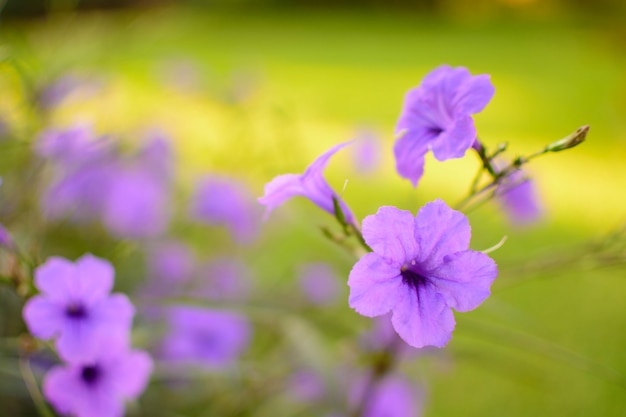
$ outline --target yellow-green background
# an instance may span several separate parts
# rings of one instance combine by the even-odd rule
[[[475,118],[479,136],[489,146],[508,141],[511,156],[532,152],[588,123],[591,127],[587,142],[572,150],[543,157],[529,165],[547,213],[541,222],[528,230],[511,227],[493,203],[471,213],[474,249],[486,249],[508,235],[505,246],[492,254],[502,269],[491,298],[475,312],[457,315],[458,326],[449,348],[406,367],[426,388],[425,416],[626,416],[626,274],[623,266],[599,266],[591,251],[574,256],[587,241],[600,239],[626,222],[626,31],[617,16],[592,17],[556,13],[501,16],[468,11],[437,17],[399,11],[319,10],[250,10],[220,11],[175,7],[151,9],[52,15],[32,20],[4,22],[0,52],[19,61],[25,71],[43,81],[65,71],[98,76],[104,85],[93,98],[71,101],[52,116],[51,123],[62,127],[76,120],[92,120],[100,133],[117,133],[132,141],[144,129],[157,126],[172,134],[179,164],[180,187],[188,192],[194,178],[207,170],[231,173],[248,181],[259,196],[264,183],[282,172],[301,172],[311,160],[334,144],[353,138],[358,127],[367,126],[381,136],[383,165],[374,175],[359,176],[349,164],[349,147],[332,161],[326,176],[337,190],[348,180],[343,196],[361,219],[385,204],[415,211],[425,202],[441,197],[452,204],[463,196],[478,165],[473,155],[443,164],[428,157],[425,176],[417,190],[395,174],[392,155],[393,130],[406,90],[417,85],[428,71],[443,63],[466,66],[473,74],[490,73],[497,93],[485,110]],[[323,239],[316,228],[333,220],[304,201],[294,201],[277,211],[266,225],[263,238],[250,256],[261,277],[280,275],[300,260],[334,259],[347,276],[352,260]],[[7,60],[2,65],[0,108],[11,126],[22,128],[30,116],[20,103],[19,76]],[[198,80],[193,89],[184,92],[168,84],[169,70],[183,62],[196,67]],[[238,103],[229,97],[239,78],[252,84],[251,94]],[[535,265],[553,261],[559,266],[542,270]],[[345,303],[344,316],[355,315]],[[524,265],[532,272],[518,273]]]

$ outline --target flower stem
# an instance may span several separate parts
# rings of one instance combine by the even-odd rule
[[[54,417],[54,413],[49,408],[38,387],[36,379],[29,364],[29,360],[25,357],[20,357],[19,362],[19,367],[21,374],[31,398],[33,401],[41,417]]]

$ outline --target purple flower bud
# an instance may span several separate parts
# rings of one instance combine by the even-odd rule
[[[338,151],[351,142],[347,142],[335,146],[320,156],[307,168],[303,174],[286,174],[278,176],[264,186],[264,195],[257,200],[266,207],[266,212],[265,217],[267,217],[271,211],[293,197],[300,196],[307,198],[319,207],[334,216],[335,212],[333,199],[338,200],[346,222],[357,225],[357,221],[351,211],[338,195],[328,184],[323,176],[323,171],[331,157]]]

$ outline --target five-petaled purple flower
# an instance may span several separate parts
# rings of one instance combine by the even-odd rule
[[[335,216],[333,199],[336,199],[339,203],[346,222],[357,226],[355,217],[347,206],[336,193],[328,184],[323,176],[323,171],[330,158],[339,150],[351,142],[346,142],[335,146],[320,156],[307,168],[303,174],[284,174],[278,176],[264,186],[264,195],[257,200],[262,204],[266,206],[266,218],[272,210],[291,198],[297,196],[303,196],[307,198],[322,209]]]
[[[124,401],[138,397],[145,390],[153,365],[149,355],[141,351],[133,351],[117,347],[111,349],[110,345],[105,344],[99,350],[98,355],[88,362],[72,362],[64,366],[56,366],[46,374],[43,384],[43,394],[59,413],[79,417],[122,417],[124,413]]]
[[[397,171],[403,178],[407,178],[416,186],[423,174],[425,154],[431,149],[437,160],[442,161],[449,159],[462,157],[472,145],[476,137],[476,130],[471,115],[482,111],[491,99],[495,91],[488,75],[471,76],[468,70],[462,67],[452,68],[445,65],[435,69],[424,78],[420,86],[409,91],[405,98],[405,102],[396,129],[396,134],[400,135],[394,146]]]
[[[496,263],[485,254],[468,249],[471,235],[469,222],[463,214],[450,208],[440,199],[422,206],[416,217],[407,211],[388,206],[381,207],[375,215],[369,216],[363,221],[363,237],[373,252],[365,255],[357,262],[350,273],[348,283],[350,287],[349,305],[360,314],[371,317],[383,315],[393,310],[392,323],[394,328],[407,343],[415,347],[431,346],[443,347],[450,339],[455,323],[451,308],[462,312],[474,309],[490,295],[490,286],[497,274]]]
[[[63,258],[55,257],[49,258],[46,262],[35,270],[35,285],[42,293],[31,298],[24,307],[23,314],[26,324],[33,335],[42,339],[57,337],[56,346],[61,357],[69,361],[91,360],[96,355],[101,344],[123,344],[128,341],[134,310],[128,298],[122,294],[110,294],[113,284],[114,270],[109,262],[90,255],[85,255],[73,263]]]

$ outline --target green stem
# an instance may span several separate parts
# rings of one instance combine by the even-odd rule
[[[33,401],[41,417],[55,417],[54,413],[49,408],[38,387],[37,382],[29,363],[28,359],[24,357],[20,357],[19,362],[19,367],[21,374],[31,398]]]

